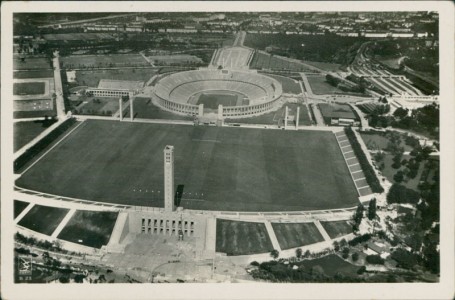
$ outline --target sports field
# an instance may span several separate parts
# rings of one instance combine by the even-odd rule
[[[84,86],[97,87],[101,79],[121,80],[134,81],[142,81],[147,82],[152,76],[156,74],[157,69],[147,68],[124,68],[120,69],[113,69],[91,70],[76,71],[76,79],[78,84]]]
[[[216,242],[216,252],[226,253],[228,255],[246,255],[270,252],[273,248],[271,241],[269,237],[264,223],[246,222],[217,219]]]
[[[323,226],[327,233],[332,239],[337,238],[341,236],[349,234],[353,232],[352,225],[347,221],[332,221],[328,222],[321,222],[322,227]]]
[[[150,98],[140,97],[136,97],[134,100],[134,110],[135,118],[154,119],[180,120],[185,120],[190,121],[194,119],[194,116],[189,116],[181,115],[166,111],[155,105]],[[130,107],[124,109],[124,117],[129,118],[130,114]]]
[[[41,95],[45,93],[45,83],[43,82],[18,82],[13,84],[13,94],[16,95]]]
[[[20,225],[31,230],[42,233],[47,235],[51,235],[68,212],[70,209],[37,205],[34,205],[31,209],[17,224]]]
[[[325,240],[314,223],[271,223],[281,249],[287,249],[304,246],[311,244],[321,242]]]
[[[100,248],[108,243],[118,215],[118,212],[107,212],[91,211],[77,210],[57,237],[61,239],[95,248]]]
[[[65,56],[61,58],[63,68],[86,68],[94,66],[95,67],[123,67],[140,66],[144,66],[151,65],[139,54],[112,54],[110,55],[83,55]]]
[[[14,200],[14,218],[15,218],[20,215],[20,214],[29,204],[29,202],[26,202],[18,200]]]
[[[326,81],[325,76],[307,76],[308,81],[314,94],[318,95],[325,94],[343,93],[343,91],[333,86]]]
[[[245,211],[270,211],[324,209],[356,206],[357,202],[357,193],[334,135],[330,132],[314,131],[291,131],[179,125],[147,124],[112,121],[87,120],[15,182],[18,186],[48,193],[106,202],[163,207],[162,193],[163,187],[163,148],[167,145],[175,145],[175,185],[183,185],[182,207],[194,209]]]
[[[52,121],[48,121],[45,125],[45,121],[29,121],[27,122],[15,122],[13,126],[14,140],[14,151],[18,150],[32,140],[47,128],[51,125]]]
[[[239,96],[226,93],[222,93],[210,92],[211,93],[203,92],[199,97],[196,105],[203,104],[205,109],[206,108],[213,109],[218,109],[218,105],[229,106],[235,106],[237,102],[238,97]]]

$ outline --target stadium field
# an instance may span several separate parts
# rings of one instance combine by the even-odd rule
[[[318,131],[290,131],[180,125],[147,124],[112,121],[88,120],[74,131],[16,181],[17,186],[47,193],[106,202],[159,207],[163,206],[162,194],[163,188],[163,148],[167,145],[175,145],[175,184],[183,187],[182,207],[194,209],[244,211],[260,211],[305,210],[353,207],[358,203],[357,193],[333,133]]]
[[[225,93],[209,92],[211,93],[203,92],[199,97],[196,105],[203,104],[205,109],[206,108],[213,109],[218,109],[219,104],[220,105],[227,106],[235,106],[237,102],[238,96],[236,95]]]
[[[262,223],[248,222],[234,221],[221,219],[217,219],[216,240],[216,252],[226,253],[228,255],[246,255],[270,252],[273,248],[272,244],[267,232],[265,225]]]
[[[77,210],[63,229],[58,236],[58,238],[75,243],[81,244],[89,247],[100,248],[108,243],[116,221],[118,214],[117,212],[109,212],[91,211]]]
[[[15,218],[20,215],[20,214],[29,204],[30,203],[18,200],[14,200],[14,218]]]
[[[41,95],[45,93],[45,83],[43,82],[18,82],[13,84],[13,94],[16,95]]]
[[[331,221],[329,222],[321,222],[321,224],[324,228],[329,236],[333,239],[336,238],[349,234],[353,232],[352,225],[347,221]]]
[[[48,235],[51,235],[65,216],[68,213],[69,209],[37,205],[34,205],[30,210],[18,223],[19,225],[32,230],[38,232]]]
[[[281,249],[287,249],[304,246],[324,241],[324,239],[314,223],[271,223]]]

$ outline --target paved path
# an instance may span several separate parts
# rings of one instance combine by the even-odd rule
[[[18,223],[32,208],[35,204],[34,203],[30,203],[15,219],[15,223]]]
[[[76,209],[72,208],[66,215],[54,231],[51,236],[52,238],[56,238],[67,224],[76,211]]]
[[[270,222],[266,220],[267,221],[264,221],[265,226],[269,236],[272,243],[273,248],[279,251],[280,253],[282,249],[281,248],[278,241],[272,226]]]
[[[57,115],[59,119],[65,118],[66,116],[65,106],[63,96],[63,90],[61,77],[60,70],[59,56],[58,51],[54,52],[53,64],[54,68],[54,81],[55,85],[56,103],[56,107]]]
[[[326,231],[321,224],[319,220],[315,221],[314,222],[314,223],[317,228],[323,237],[325,241],[330,241],[331,239],[327,232]]]

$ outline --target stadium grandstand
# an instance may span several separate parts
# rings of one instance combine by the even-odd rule
[[[97,88],[89,88],[85,91],[91,93],[95,96],[100,97],[116,97],[127,96],[131,94],[138,94],[144,85],[144,81],[129,81],[119,80],[101,79],[99,83]]]
[[[236,101],[234,105],[227,105],[223,102],[217,103],[223,105],[223,117],[249,116],[269,111],[274,108],[275,101],[281,97],[282,91],[282,86],[277,80],[251,71],[229,70],[202,69],[195,71],[189,71],[172,74],[160,80],[155,87],[155,95],[160,99],[158,104],[168,110],[194,115],[197,111],[197,104],[199,104],[200,96],[206,93],[239,96],[245,101]],[[248,102],[248,106],[243,104]]]

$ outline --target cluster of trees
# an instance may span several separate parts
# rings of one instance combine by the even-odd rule
[[[326,77],[326,81],[333,86],[338,88],[343,91],[347,92],[360,93],[364,93],[366,88],[362,85],[358,84],[351,84],[353,85],[348,84],[342,80],[342,79],[327,73]]]
[[[363,172],[370,187],[374,193],[382,193],[384,190],[379,181],[372,167],[369,162],[358,141],[351,127],[345,127],[345,133],[348,138],[361,167]]]
[[[16,173],[22,169],[26,164],[54,141],[73,125],[77,121],[73,118],[71,118],[66,120],[56,128],[43,138],[34,145],[28,149],[14,161],[14,170]]]
[[[364,214],[364,210],[365,210],[363,205],[361,204],[359,204],[353,216],[353,220],[354,224],[353,225],[353,229],[355,232],[359,230],[359,226],[363,218]]]
[[[366,261],[370,264],[383,265],[385,260],[378,255],[367,255],[366,257]]]
[[[21,234],[22,233],[17,232],[14,236],[15,241],[16,241],[23,244],[29,245],[48,250],[60,252],[68,252],[61,248],[61,245],[57,242],[52,243],[46,240],[39,240],[35,238],[26,236]]]
[[[419,201],[420,197],[419,193],[400,184],[394,183],[396,184],[393,184],[389,191],[387,195],[387,202],[390,203],[410,203],[415,204]]]

